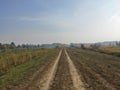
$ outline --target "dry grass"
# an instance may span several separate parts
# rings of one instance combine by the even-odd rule
[[[0,75],[4,73],[9,69],[12,67],[16,66],[25,62],[29,61],[38,56],[40,56],[48,52],[50,50],[46,49],[43,49],[45,50],[38,49],[40,50],[21,50],[15,51],[1,52],[0,55]]]
[[[116,47],[108,46],[103,46],[98,48],[100,49],[99,50],[110,53],[120,53],[120,47]]]
[[[23,50],[15,52],[14,51],[8,52],[6,52],[0,53],[0,57],[3,57],[0,59],[1,67],[0,65],[1,70],[0,71],[4,71],[4,73],[0,75],[0,90],[11,90],[13,89],[9,89],[29,79],[29,77],[33,75],[33,73],[34,73],[40,68],[42,64],[47,63],[45,62],[56,57],[58,54],[59,49],[43,49],[45,50],[39,49],[40,50],[35,49],[37,50]],[[7,55],[7,57],[4,56]]]

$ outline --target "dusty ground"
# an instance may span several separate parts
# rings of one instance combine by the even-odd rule
[[[70,73],[73,81],[73,85],[75,89],[76,90],[86,90],[82,81],[81,80],[81,76],[82,75],[78,74],[78,72],[71,59],[66,50],[65,51],[65,55],[66,53],[67,60],[69,64]]]
[[[66,56],[64,51],[63,51],[60,59],[59,62],[56,74],[52,85],[51,86],[50,90],[75,90],[73,86],[72,78],[71,77],[69,67]]]
[[[44,76],[39,82],[39,89],[42,90],[49,90],[50,89],[50,85],[51,85],[54,79],[58,66],[60,57],[61,57],[62,49],[59,53],[59,54],[53,65],[51,67],[50,66],[48,70],[44,75]]]

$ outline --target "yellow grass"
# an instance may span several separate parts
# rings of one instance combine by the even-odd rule
[[[98,50],[104,51],[102,52],[113,53],[120,53],[120,47],[115,46],[117,47],[113,46],[103,46],[98,48],[100,49]]]
[[[11,51],[12,52],[6,52],[0,53],[0,73],[1,73],[7,70],[12,67],[20,64],[28,61],[32,60],[32,59],[42,55],[48,52],[50,50],[46,49],[42,50],[41,49],[39,50],[23,50],[15,52]]]

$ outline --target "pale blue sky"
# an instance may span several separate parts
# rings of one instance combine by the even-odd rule
[[[84,42],[92,42],[107,41],[120,40],[120,0],[0,0],[0,42],[5,43],[9,43],[13,41],[18,44],[25,43],[31,43],[35,44],[59,42],[62,43],[69,43],[73,42],[77,43]]]

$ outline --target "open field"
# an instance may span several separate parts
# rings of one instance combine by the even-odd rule
[[[120,0],[0,0],[0,90],[120,90]]]
[[[111,52],[116,53],[120,53],[120,47],[118,46],[102,46],[98,49],[105,51],[109,53],[113,53]]]
[[[69,54],[78,71],[81,76],[87,90],[119,90],[120,88],[120,58],[116,57],[110,55],[102,54],[101,53],[87,50],[77,49],[68,49]]]
[[[19,64],[16,66],[11,68],[4,74],[0,76],[0,89],[5,90],[119,90],[120,88],[120,58],[114,56],[101,53],[93,51],[80,49],[76,48],[65,48],[63,49],[52,49],[46,50],[45,48],[45,53],[43,54],[37,54],[32,60]],[[43,51],[40,52],[44,52],[44,49]]]
[[[98,50],[99,51],[104,53],[113,55],[120,56],[120,46],[101,46],[103,47],[99,47]]]

